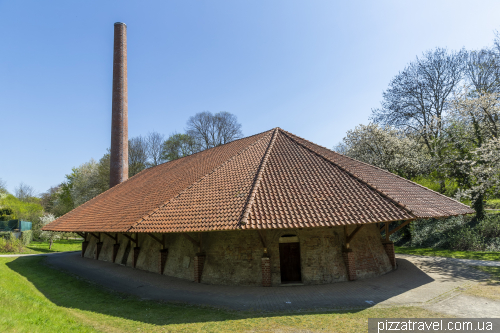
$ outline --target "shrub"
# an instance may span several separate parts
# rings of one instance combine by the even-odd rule
[[[483,220],[478,223],[477,228],[479,232],[483,237],[488,238],[493,238],[500,237],[500,217],[496,214],[494,215],[487,215]]]
[[[10,237],[7,239],[3,237],[0,237],[0,252],[7,253],[20,253],[24,251],[25,249],[21,240],[15,238],[15,236],[11,233],[10,232]]]
[[[32,242],[33,238],[33,234],[32,230],[30,230],[22,232],[22,235],[21,240],[23,245],[26,246],[27,246]]]
[[[452,217],[444,219],[437,219],[417,220],[410,223],[411,227],[411,240],[403,245],[417,247],[448,248],[450,247],[450,236],[471,222],[471,217],[457,216],[459,217]]]
[[[479,232],[478,228],[474,228],[474,229],[469,226],[464,226],[454,233],[450,235],[450,247],[452,250],[469,251],[480,251],[486,248],[485,240],[483,236]]]

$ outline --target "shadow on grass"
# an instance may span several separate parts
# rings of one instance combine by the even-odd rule
[[[400,269],[380,277],[352,282],[339,283],[327,285],[280,288],[232,287],[201,285],[186,281],[180,283],[172,278],[108,263],[81,258],[77,255],[57,255],[76,267],[84,266],[75,276],[49,267],[43,263],[44,257],[20,257],[7,263],[8,267],[26,278],[49,300],[59,306],[156,325],[199,323],[229,320],[323,313],[328,311],[315,309],[337,308],[334,312],[355,313],[387,299],[434,281],[434,280],[408,261],[400,260]],[[258,298],[259,304],[271,303],[270,307],[261,310],[274,312],[227,310],[228,298],[234,300],[234,309],[238,309],[245,297],[249,297],[249,302]],[[306,306],[301,309],[291,309],[285,312],[281,306],[272,307],[277,298],[285,299],[289,296],[294,301],[303,300]],[[194,305],[197,300],[193,297],[199,296],[199,305],[211,298],[222,300],[226,310],[217,308],[213,301],[209,306]],[[175,294],[177,300],[186,297],[184,301],[193,305],[175,303],[170,302]],[[147,282],[137,284],[137,276],[147,278]],[[120,271],[119,279],[107,270]],[[104,284],[106,289],[100,286],[103,279],[109,279]],[[460,275],[460,272],[449,271],[450,275]],[[178,283],[169,290],[169,282]],[[358,310],[340,310],[343,308],[358,308]],[[107,288],[126,292],[111,291]],[[167,304],[160,300],[169,300]],[[404,275],[397,275],[403,270]],[[374,302],[368,304],[366,300]]]

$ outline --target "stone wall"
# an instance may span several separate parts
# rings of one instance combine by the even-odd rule
[[[219,232],[189,233],[192,238],[199,242],[201,236],[202,252],[206,255],[201,279],[201,283],[228,285],[262,285],[262,265],[263,247],[257,231],[217,231]],[[307,284],[321,284],[347,280],[347,273],[341,250],[344,244],[343,227],[316,228],[265,230],[262,233],[267,246],[270,259],[271,281],[272,285],[281,285],[279,246],[279,238],[284,235],[295,235],[299,237],[300,249],[302,283]],[[392,266],[382,244],[379,231],[374,223],[363,227],[350,243],[356,263],[356,275],[358,279],[367,278],[383,274],[391,270]],[[181,234],[166,234],[165,238],[168,251],[168,255],[163,274],[194,281],[194,258],[199,249],[193,243]],[[137,262],[136,268],[159,273],[161,244],[148,235],[138,233],[140,251]],[[118,239],[120,246],[115,263],[133,266],[133,256],[135,244],[120,233]],[[98,260],[112,261],[113,245],[116,241],[101,233],[102,249]],[[84,257],[95,258],[96,244],[98,240],[94,237],[88,236],[89,243]],[[348,226],[348,232],[352,232],[356,226]],[[153,234],[161,239],[162,235]],[[123,259],[126,252],[128,252],[127,258]]]

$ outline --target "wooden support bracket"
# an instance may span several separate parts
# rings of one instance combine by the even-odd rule
[[[98,236],[95,234],[91,232],[87,233],[94,237],[100,241],[100,235]]]
[[[123,235],[130,240],[136,244],[137,247],[138,245],[138,236],[136,233],[136,239],[135,239],[131,236],[124,233]]]
[[[85,239],[83,240],[86,240],[86,236],[84,232],[76,232],[76,234],[77,234],[83,238]]]
[[[164,244],[165,245],[163,240],[160,239],[154,235],[150,233],[146,234],[148,235],[156,241],[163,247],[161,248],[164,248]]]
[[[118,233],[114,236],[112,236],[112,235],[108,233],[103,233],[115,241],[115,243],[118,243]]]
[[[348,243],[352,242],[351,241],[354,237],[364,226],[364,224],[360,224],[362,225],[358,225],[354,231],[350,234],[347,237],[346,242]]]
[[[408,220],[406,221],[392,230],[392,231],[389,232],[389,236],[390,235],[396,232],[402,228],[407,225],[411,222],[415,220]]]
[[[183,233],[184,237],[186,238],[196,246],[199,248],[201,247],[201,244],[186,233]]]

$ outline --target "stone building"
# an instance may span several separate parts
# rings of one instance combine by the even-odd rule
[[[396,266],[393,245],[387,236],[416,218],[444,217],[472,213],[470,207],[388,172],[344,156],[277,128],[147,169],[128,179],[127,135],[128,129],[126,24],[116,22],[114,28],[115,39],[114,43],[110,189],[47,225],[44,230],[74,232],[84,237],[82,256],[129,266],[171,276],[212,284],[272,286],[287,283],[318,284],[372,277],[386,273]],[[391,221],[406,221],[395,229],[388,230]],[[381,230],[385,230],[386,240],[381,239]]]
[[[130,266],[163,274],[210,284],[247,285],[278,285],[286,283],[318,284],[372,277],[386,273],[396,265],[392,243],[381,238],[381,229],[388,235],[394,230],[387,230],[390,221],[411,221],[417,218],[442,217],[472,213],[470,208],[454,200],[386,171],[352,159],[305,140],[276,127],[269,131],[235,141],[148,169],[117,185],[51,223],[46,230],[80,233],[85,239],[82,248],[82,256]]]

